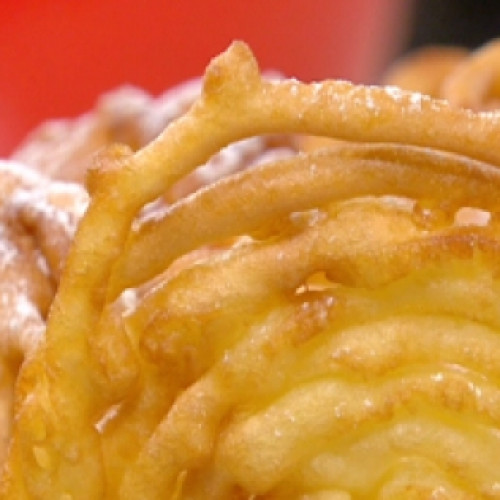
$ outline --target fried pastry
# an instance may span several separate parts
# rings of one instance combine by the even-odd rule
[[[238,498],[362,499],[427,498],[471,499],[500,497],[500,407],[499,266],[500,117],[392,86],[364,86],[336,80],[307,84],[294,80],[263,77],[248,46],[237,41],[208,65],[199,97],[180,118],[169,123],[153,141],[138,149],[116,144],[97,155],[86,180],[90,201],[70,248],[48,319],[46,334],[23,363],[16,383],[14,417],[8,456],[0,484],[3,498],[233,499]],[[227,175],[164,203],[165,194],[230,145],[249,138],[284,134],[320,136],[336,139],[328,148],[276,158]]]

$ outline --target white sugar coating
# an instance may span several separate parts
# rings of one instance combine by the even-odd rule
[[[377,109],[377,106],[375,101],[371,95],[372,94],[368,94],[366,97],[365,102],[366,107],[370,109],[375,110]]]
[[[19,255],[19,251],[12,241],[9,241],[5,225],[0,224],[0,272],[4,271],[8,266],[12,264],[13,260]]]
[[[288,80],[290,84],[290,92],[292,96],[294,96],[298,95],[299,91],[299,84],[298,80],[294,79],[289,79],[291,80]]]
[[[118,416],[122,407],[122,404],[116,404],[107,409],[103,416],[99,419],[95,425],[97,432],[102,434],[109,423]]]
[[[49,203],[45,196],[45,192],[37,192],[20,190],[16,192],[9,205],[9,209],[17,209],[25,207],[29,207],[30,211],[39,215],[46,219],[54,222],[60,227],[61,227],[68,236],[73,235],[76,228],[76,224],[71,218],[68,212],[57,208]]]
[[[36,261],[37,267],[43,275],[50,277],[51,275],[51,271],[48,263],[45,256],[43,254],[39,249],[36,256]]]
[[[30,300],[28,294],[29,284],[25,278],[21,278],[14,281],[3,280],[0,284],[0,353],[6,355],[12,350],[16,351],[20,350],[24,352],[35,347],[45,331],[45,324],[36,305]]]
[[[324,86],[322,82],[314,82],[310,84],[310,88],[311,88],[313,92],[313,96],[316,98],[319,97]]]
[[[268,87],[274,88],[288,82],[287,90],[294,98],[304,91],[303,97],[312,105],[317,104],[321,100],[329,102],[340,114],[340,119],[345,120],[349,118],[345,114],[349,107],[354,106],[363,107],[377,115],[381,114],[387,102],[382,99],[388,98],[400,107],[403,112],[421,112],[424,104],[430,109],[438,111],[445,107],[449,109],[450,105],[446,100],[433,97],[419,92],[411,91],[392,85],[357,85],[352,82],[340,79],[308,83],[310,84],[301,83],[294,79],[282,80],[267,80]],[[479,112],[490,119],[500,120],[500,110]],[[463,113],[473,112],[471,110],[463,109]]]
[[[395,102],[402,105],[407,105],[410,111],[421,111],[423,103],[431,104],[433,109],[439,109],[444,106],[450,106],[445,100],[434,98],[428,95],[416,92],[407,91],[395,86],[389,86],[375,87],[368,87],[368,91],[373,88],[379,88],[389,97]]]
[[[18,246],[17,237],[21,243],[30,232],[23,233],[23,224],[15,225],[22,210],[29,210],[53,221],[61,227],[69,237],[73,235],[77,224],[88,204],[88,195],[82,186],[74,184],[53,181],[34,170],[18,162],[9,160],[0,160],[0,175],[2,179],[3,197],[0,213],[0,271],[2,278],[0,282],[0,352],[7,356],[9,352],[26,352],[34,347],[43,336],[45,329],[45,322],[36,304],[30,297],[34,284],[28,281],[31,277],[29,267],[24,264],[26,256],[22,255],[24,248]],[[47,262],[40,249],[33,248],[32,265],[37,267],[44,276],[50,275]]]
[[[26,187],[31,187],[44,184],[49,182],[49,179],[48,179],[34,169],[30,168],[19,162],[12,160],[8,160],[0,159],[0,175],[5,174],[9,175],[14,178],[19,179],[20,183],[21,184]]]
[[[419,109],[421,109],[421,107],[423,99],[423,95],[418,93],[411,93],[410,96],[410,101],[413,105]]]
[[[395,101],[401,101],[406,94],[401,88],[394,86],[389,85],[382,87],[382,90]]]
[[[500,117],[500,108],[495,108],[497,109],[485,110],[481,110],[477,112],[480,115],[485,117],[485,118],[498,120]]]
[[[275,148],[265,151],[257,156],[254,161],[250,162],[250,166],[256,166],[288,158],[296,155],[295,151],[289,147],[284,146],[282,147]]]
[[[136,289],[125,289],[120,296],[120,302],[123,309],[123,313],[122,313],[124,317],[128,316],[134,313],[138,305],[139,298]]]
[[[340,80],[321,82],[314,82],[308,85],[311,90],[311,102],[315,102],[319,100],[321,96],[326,96],[333,104],[337,106],[340,112],[344,112],[349,104],[366,107],[367,109],[376,113],[380,113],[382,109],[379,101],[381,93],[396,103],[411,111],[420,111],[424,102],[436,108],[447,105],[446,101],[433,98],[432,97],[421,93],[404,90],[399,87],[391,85],[356,85],[346,80]],[[292,83],[292,93],[296,93],[298,87]]]
[[[423,102],[434,102],[431,97],[417,92],[409,92],[395,86],[352,86],[350,90],[347,92],[346,103],[351,102],[359,106],[363,106],[377,114],[381,112],[381,104],[379,104],[380,94],[381,93],[399,105],[404,109],[416,112],[421,111]]]
[[[65,233],[70,237],[74,235],[78,223],[87,208],[89,199],[88,195],[80,185],[62,182],[53,182],[45,186],[36,188],[32,190],[19,189],[14,192],[12,198],[8,201],[7,208],[11,213],[29,206],[30,211],[43,217],[44,218],[53,222],[63,229]],[[58,206],[58,201],[62,206]]]
[[[79,184],[70,182],[54,181],[49,184],[47,190],[49,196],[53,195],[57,196],[61,195],[70,203],[71,211],[80,216],[82,216],[86,210],[89,202],[89,196],[86,190]]]
[[[19,330],[27,320],[33,319],[38,320],[40,316],[39,312],[33,303],[30,301],[25,293],[19,293],[19,290],[15,290],[15,293],[9,293],[10,303],[8,304],[10,312],[12,313],[9,318],[9,325],[12,330]],[[1,290],[2,298],[5,298],[8,292],[5,290]]]
[[[54,182],[49,185],[47,196],[46,204],[42,203],[42,208],[48,206],[48,215],[52,214],[56,220],[60,222],[65,229],[67,234],[73,236],[79,222],[83,216],[88,206],[89,200],[88,194],[83,187],[76,183],[58,182]],[[57,198],[63,200],[63,206],[59,206],[56,202]]]
[[[213,157],[204,165],[198,168],[194,171],[194,175],[199,178],[202,184],[209,184],[243,167],[245,158],[255,155],[264,150],[265,144],[264,140],[259,137],[251,137],[251,138],[236,142],[222,149],[218,154]]]
[[[139,231],[142,225],[148,223],[152,223],[161,221],[169,212],[172,207],[168,204],[164,203],[164,200],[160,198],[152,201],[144,206],[142,211],[136,219],[132,223],[131,229],[133,233],[134,232]]]
[[[458,226],[487,226],[491,219],[491,213],[487,211],[478,208],[470,207],[462,207],[455,212],[454,220],[454,224]]]

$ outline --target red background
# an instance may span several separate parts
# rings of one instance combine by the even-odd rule
[[[401,30],[405,0],[395,0],[199,0],[3,0],[0,16],[0,157],[9,154],[31,128],[47,118],[75,116],[91,108],[100,93],[124,83],[136,84],[156,94],[173,84],[202,73],[210,58],[225,49],[233,39],[243,39],[251,45],[263,68],[277,68],[286,75],[308,80],[336,77],[371,83],[392,54]]]

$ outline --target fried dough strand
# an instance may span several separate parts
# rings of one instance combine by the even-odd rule
[[[393,85],[403,89],[421,92],[437,98],[445,99],[454,106],[470,109],[477,111],[498,109],[500,102],[500,40],[496,39],[471,51],[457,47],[425,47],[395,63],[387,72],[383,79],[383,83]]]

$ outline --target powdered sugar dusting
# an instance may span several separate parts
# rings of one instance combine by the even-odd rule
[[[337,107],[341,114],[352,106],[363,107],[376,115],[380,114],[382,110],[382,106],[381,99],[388,98],[400,107],[403,111],[418,112],[422,110],[422,106],[425,104],[435,107],[448,106],[446,102],[421,93],[404,90],[396,86],[388,85],[384,86],[378,85],[357,85],[345,80],[337,80],[329,82],[314,82],[307,86],[310,92],[310,98],[312,103],[316,103],[322,98],[326,98]],[[295,96],[298,92],[298,84],[291,80],[290,87],[290,92]]]
[[[416,112],[421,111],[424,103],[430,105],[434,108],[438,108],[442,106],[448,106],[448,102],[417,92],[411,92],[392,85],[379,87],[384,93],[384,94],[390,98],[396,103],[401,105],[405,110]]]
[[[468,207],[460,207],[455,214],[454,220],[454,224],[458,226],[487,226],[491,219],[491,213],[487,211],[478,208]]]
[[[77,224],[82,217],[88,205],[88,195],[82,187],[76,184],[65,183],[61,182],[54,182],[48,185],[31,190],[21,189],[16,191],[8,204],[7,208],[11,213],[22,210],[26,208],[35,216],[41,217],[52,222],[64,230],[65,234],[69,237],[73,236],[76,230]]]
[[[30,283],[30,274],[23,262],[24,261],[19,249],[12,240],[5,225],[1,223],[0,228],[0,272],[3,278],[0,282],[0,352],[5,356],[13,352],[26,352],[35,346],[43,333],[45,328],[45,324],[37,307],[29,297]]]
[[[43,219],[51,222],[49,228],[59,227],[67,236],[69,243],[88,203],[88,196],[83,187],[73,184],[53,181],[39,173],[15,161],[0,160],[0,192],[2,199],[0,212],[0,355],[7,356],[25,354],[35,348],[45,331],[44,311],[50,302],[53,290],[48,263],[40,248],[34,233],[34,227]]]
[[[127,316],[131,315],[136,311],[138,304],[139,300],[137,292],[135,289],[125,289],[122,293],[120,297],[120,302],[123,309],[123,316]]]
[[[7,237],[5,225],[4,227],[3,223],[0,227],[0,272],[4,271],[13,261],[19,253],[18,249],[15,246]]]
[[[203,185],[212,183],[221,178],[234,172],[245,165],[244,159],[261,151],[264,147],[262,139],[258,137],[252,137],[227,146],[211,159],[204,165],[195,170],[194,175],[198,177]]]
[[[18,288],[10,284],[6,284],[1,288],[0,302],[3,307],[8,309],[11,313],[9,316],[8,321],[9,330],[18,331],[28,322],[41,320],[40,315],[36,307],[28,298],[25,293],[18,293],[21,291]],[[21,283],[20,289],[24,288]]]
[[[119,415],[120,411],[122,405],[117,404],[110,407],[103,415],[100,419],[95,425],[96,430],[101,434],[105,431],[106,426]]]
[[[43,184],[48,182],[48,180],[36,171],[16,161],[10,160],[4,160],[0,159],[0,176],[4,178],[7,176],[17,180],[18,184],[27,187],[32,187]]]

